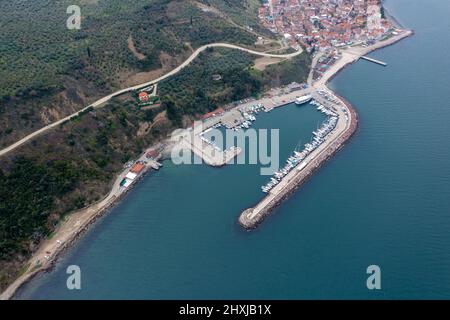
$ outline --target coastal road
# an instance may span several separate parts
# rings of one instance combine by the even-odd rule
[[[27,271],[17,278],[5,291],[0,294],[0,300],[6,300],[10,299],[21,285],[30,279],[36,274],[42,271],[47,270],[51,267],[57,256],[71,244],[83,230],[87,228],[99,215],[102,212],[113,206],[117,200],[121,198],[131,187],[121,189],[120,184],[131,168],[125,168],[116,178],[110,191],[104,198],[86,208],[81,209],[68,215],[55,231],[53,237],[48,238],[41,243],[39,248],[28,261],[28,267]],[[145,170],[150,170],[153,166],[158,166],[157,162],[146,158],[147,150],[140,155],[137,161],[147,162],[147,166]]]
[[[315,69],[319,59],[323,56],[324,56],[324,53],[320,52],[321,53],[316,54],[313,59],[312,62],[310,70],[307,81],[307,83],[310,87],[311,86],[313,85],[313,81],[314,71]]]
[[[190,57],[177,67],[157,79],[153,80],[134,86],[122,89],[104,97],[98,100],[86,107],[68,116],[50,124],[28,135],[9,146],[1,150],[0,151],[0,157],[10,152],[34,138],[67,121],[81,112],[85,111],[92,107],[95,108],[99,108],[114,97],[158,83],[178,73],[192,62],[204,51],[210,48],[226,48],[240,50],[254,55],[266,57],[290,59],[301,54],[302,53],[302,49],[289,54],[273,54],[264,52],[260,52],[245,48],[236,45],[224,43],[215,43],[211,44],[205,45],[195,50]]]

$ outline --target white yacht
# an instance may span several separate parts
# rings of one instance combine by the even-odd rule
[[[310,101],[311,101],[312,97],[311,95],[303,95],[305,96],[297,97],[295,101],[295,102],[297,105],[301,105],[306,103]]]

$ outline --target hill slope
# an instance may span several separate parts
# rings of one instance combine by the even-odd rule
[[[0,23],[0,147],[4,147],[20,137],[79,109],[95,99],[123,86],[147,81],[180,63],[195,48],[207,43],[222,41],[251,46],[255,41],[257,36],[228,17],[229,13],[236,17],[238,12],[244,15],[255,8],[255,0],[228,1],[144,0],[123,1],[119,0],[33,0],[0,1],[0,12],[7,12]],[[82,21],[81,30],[68,30],[65,23],[69,16],[66,12],[67,7],[74,4],[81,7]],[[220,4],[220,10],[209,5]]]

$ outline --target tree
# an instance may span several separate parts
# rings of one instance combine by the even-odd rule
[[[162,105],[166,110],[168,119],[172,121],[172,122],[175,126],[180,127],[182,126],[182,115],[181,111],[176,105],[172,98],[166,96],[163,100]]]

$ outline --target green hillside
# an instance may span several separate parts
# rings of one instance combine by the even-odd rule
[[[258,36],[234,21],[229,15],[236,19],[237,14],[253,16],[254,0],[236,1],[136,0],[131,1],[111,0],[12,0],[0,2],[1,19],[0,24],[0,110],[0,146],[5,146],[40,127],[75,111],[111,91],[140,81],[132,77],[140,72],[171,68],[189,55],[195,48],[207,43],[222,41],[251,46]],[[69,16],[66,12],[67,7],[74,4],[81,7],[82,21],[80,30],[68,30],[65,23]],[[209,6],[220,4],[220,8]]]

